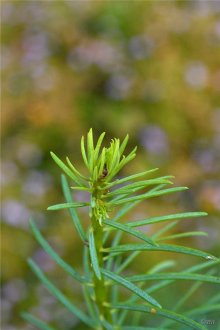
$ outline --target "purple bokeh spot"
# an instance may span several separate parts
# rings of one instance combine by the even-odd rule
[[[2,211],[3,221],[13,226],[21,227],[23,228],[27,228],[28,226],[28,220],[30,216],[30,212],[23,204],[16,200],[7,200],[2,203]]]
[[[152,125],[153,126],[149,126],[141,131],[141,135],[140,137],[141,143],[142,145],[149,154],[158,156],[162,154],[163,156],[167,156],[169,152],[169,144],[168,139],[166,134],[160,127]]]

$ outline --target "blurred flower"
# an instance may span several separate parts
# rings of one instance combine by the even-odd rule
[[[49,174],[38,171],[30,171],[24,183],[22,188],[24,192],[25,193],[29,195],[30,194],[34,196],[38,196],[38,197],[42,196],[50,189],[52,181],[52,179],[49,175]]]
[[[33,259],[43,271],[48,271],[54,268],[54,262],[43,249],[39,248],[35,253],[33,256]]]
[[[120,74],[116,74],[114,75],[113,75],[107,80],[105,88],[106,89],[106,93],[109,97],[113,99],[118,100],[126,98],[129,94],[131,87],[132,89],[133,81],[133,77],[131,76]]]
[[[24,299],[27,293],[26,285],[24,280],[16,278],[12,280],[3,285],[2,290],[3,297],[7,298],[6,299],[12,303],[15,303]]]
[[[16,2],[8,2],[4,1],[2,5],[2,13],[1,17],[3,20],[3,22],[8,24],[9,25],[13,26],[19,24],[24,23],[33,27],[34,23],[38,23],[46,18],[45,15],[47,12],[44,7],[34,2],[28,2],[23,6],[18,6],[17,7]]]
[[[1,313],[2,319],[1,321],[3,325],[5,321],[6,322],[10,319],[12,312],[12,307],[13,307],[11,302],[5,297],[4,298],[2,293],[1,304]]]
[[[30,211],[20,202],[16,200],[9,199],[2,202],[2,211],[3,221],[4,221],[13,226],[19,226],[17,227],[27,228],[28,226],[28,220],[30,216]]]
[[[2,23],[10,23],[11,21],[10,19],[13,12],[14,6],[12,2],[3,2],[1,5],[1,17]]]
[[[132,37],[128,45],[130,52],[134,59],[139,60],[149,57],[152,53],[155,47],[155,45],[154,41],[150,37],[144,36],[134,36],[136,37]]]
[[[196,61],[187,65],[187,67],[184,74],[185,78],[185,80],[188,84],[190,86],[195,89],[200,89],[204,88],[207,84],[208,76],[208,70],[206,66],[201,62],[200,61]]]
[[[48,90],[52,88],[55,82],[56,75],[54,74],[55,70],[50,70],[48,60],[50,53],[49,45],[48,36],[44,31],[38,28],[28,27],[24,33],[22,41],[22,50],[23,52],[21,58],[21,69],[29,75],[33,80],[36,88],[40,90]]]
[[[22,62],[21,62],[25,69],[28,66],[35,66],[37,65],[46,59],[50,54],[48,46],[48,42],[47,35],[42,31],[37,31],[27,30],[22,40],[22,45],[23,51]]]
[[[42,4],[40,7],[39,3],[32,1],[34,2],[28,2],[19,12],[18,17],[33,28],[35,25],[34,23],[44,22],[44,20],[47,20],[48,16],[48,12],[44,6]]]
[[[216,134],[211,141],[204,140],[198,141],[195,144],[192,156],[194,160],[198,163],[203,170],[204,171],[209,173],[219,172],[220,168],[220,162],[219,164],[220,156],[220,134]]]
[[[141,131],[141,135],[140,137],[141,143],[147,152],[148,153],[152,155],[156,155],[161,156],[163,157],[168,155],[169,151],[169,144],[167,136],[165,132],[158,126],[151,125],[153,126],[149,126]]]
[[[210,149],[204,149],[206,150],[198,151],[196,152],[195,157],[197,161],[205,172],[211,172],[214,170],[215,166],[215,155],[214,150]]]
[[[102,40],[98,41],[92,41],[85,43],[83,43],[76,47],[71,50],[67,59],[68,65],[74,69],[74,70],[78,70],[83,69],[92,64],[96,65],[105,71],[108,71],[114,68],[121,60],[121,53],[114,47],[109,43]]]
[[[220,5],[219,1],[206,1],[196,0],[192,2],[192,4],[195,9],[198,16],[206,17],[207,16],[211,15],[212,13],[216,13],[220,12]]]

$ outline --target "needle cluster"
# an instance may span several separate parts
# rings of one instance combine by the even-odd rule
[[[67,157],[65,163],[51,151],[51,156],[64,173],[61,177],[62,186],[65,199],[65,203],[53,205],[47,209],[51,211],[68,209],[75,228],[82,241],[83,257],[82,263],[83,269],[83,274],[70,265],[62,258],[56,252],[43,237],[33,220],[30,221],[34,236],[42,247],[59,266],[77,282],[81,285],[84,298],[84,310],[80,309],[53,284],[34,261],[30,259],[29,264],[36,275],[52,295],[82,322],[88,329],[105,330],[147,330],[154,329],[150,325],[157,316],[163,317],[158,319],[160,329],[177,329],[179,324],[184,325],[184,329],[205,329],[204,325],[195,321],[200,310],[207,311],[215,311],[219,308],[220,294],[192,310],[183,309],[185,302],[190,298],[203,282],[211,283],[216,286],[220,284],[220,279],[216,274],[215,266],[219,263],[219,259],[203,251],[166,242],[179,239],[183,237],[206,236],[205,232],[196,231],[183,233],[178,231],[173,234],[168,233],[177,227],[178,222],[193,218],[206,216],[206,212],[188,212],[171,214],[142,219],[135,221],[130,220],[122,221],[124,215],[128,216],[130,210],[147,199],[174,193],[188,189],[185,187],[169,187],[172,183],[172,176],[165,176],[149,178],[158,168],[152,169],[121,178],[116,177],[126,164],[134,159],[136,155],[136,147],[126,156],[125,151],[128,141],[128,135],[121,143],[119,139],[112,139],[108,147],[102,147],[105,132],[101,134],[96,144],[94,142],[92,128],[87,135],[86,144],[83,136],[81,140],[81,153],[87,171],[86,175],[79,172]],[[178,253],[197,257],[203,261],[194,266],[186,268],[179,272],[170,272],[169,269],[175,266],[176,261],[171,259],[161,262],[150,268],[146,265],[146,270],[144,274],[135,274],[128,276],[126,270],[130,264],[141,253],[150,253],[152,251]],[[154,294],[158,297],[161,289],[181,280],[193,281],[193,284],[179,300],[172,310],[167,309]],[[52,326],[27,313],[23,313],[23,317],[38,328],[44,330],[55,330]],[[74,202],[71,189],[76,190],[87,191],[90,195],[90,201]],[[77,208],[89,206],[88,215],[90,222],[88,229],[84,226],[77,212]],[[141,226],[154,225],[161,222],[164,226],[159,229],[150,237],[141,230]],[[129,234],[134,239],[133,243],[127,244],[121,241],[124,233]],[[111,215],[113,209],[118,210],[114,216]],[[72,183],[70,188],[66,175]],[[127,296],[121,288],[126,288]],[[156,283],[150,285],[151,280]],[[128,317],[128,313],[134,317]],[[110,239],[113,232],[113,239]]]

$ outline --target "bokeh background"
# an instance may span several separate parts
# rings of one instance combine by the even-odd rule
[[[19,312],[27,310],[62,329],[85,329],[51,297],[31,272],[26,263],[27,257],[33,257],[65,293],[82,304],[80,290],[53,262],[39,247],[30,233],[28,219],[32,215],[44,234],[60,255],[80,269],[81,245],[66,211],[52,213],[45,211],[48,205],[63,201],[60,185],[60,172],[49,156],[50,149],[63,158],[67,155],[84,172],[79,149],[80,138],[92,126],[96,137],[105,130],[107,143],[113,137],[123,138],[129,132],[130,139],[128,150],[138,145],[138,157],[125,169],[125,174],[160,166],[160,175],[172,174],[176,177],[175,184],[190,186],[190,190],[175,196],[149,201],[137,208],[130,218],[139,219],[151,215],[165,214],[178,211],[203,210],[209,213],[208,217],[196,220],[188,220],[179,224],[179,230],[206,230],[210,237],[182,241],[182,243],[209,251],[215,255],[219,253],[220,169],[220,105],[219,101],[220,83],[220,3],[216,1],[44,1],[3,1],[1,5],[2,29],[2,186],[3,195],[2,208],[2,310],[4,330],[33,329],[20,318]],[[147,261],[150,267],[157,260],[163,260],[165,254],[146,256],[142,255],[132,266],[144,273]],[[187,286],[185,282],[180,284],[166,296],[166,305],[171,308]],[[206,285],[191,302],[194,307],[217,289],[211,285]],[[176,266],[190,265],[199,260],[169,256],[182,262]],[[217,315],[202,315],[200,319],[216,319],[212,329],[218,329]],[[87,218],[83,210],[81,215],[86,224]],[[147,228],[151,233],[157,228]]]

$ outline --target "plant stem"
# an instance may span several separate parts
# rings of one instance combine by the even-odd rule
[[[96,303],[100,313],[100,318],[103,318],[112,324],[112,318],[108,303],[109,303],[109,287],[107,287],[105,280],[103,275],[101,275],[101,279],[98,279],[95,273],[93,271],[93,279],[95,298]],[[92,209],[91,221],[94,235],[96,251],[99,265],[102,268],[104,265],[103,254],[102,250],[103,246],[103,238],[104,234],[103,227],[98,218],[95,208]],[[101,197],[102,191],[94,188],[92,195],[92,199],[98,203],[102,202]]]

